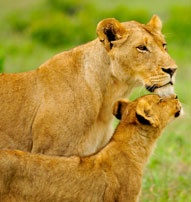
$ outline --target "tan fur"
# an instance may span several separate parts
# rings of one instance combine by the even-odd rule
[[[114,107],[113,112],[117,117],[121,116],[121,120],[115,132],[111,141],[99,152],[93,155],[86,157],[55,157],[38,154],[34,154],[18,151],[0,151],[0,202],[7,202],[74,202],[136,202],[140,193],[143,169],[145,165],[157,139],[160,135],[162,130],[168,123],[172,119],[179,114],[181,107],[179,101],[173,97],[162,99],[157,95],[148,95],[137,99],[133,102],[121,101],[117,102]],[[149,121],[149,125],[139,121],[140,117]]]
[[[140,85],[156,86],[161,87],[154,91],[160,94],[171,94],[173,87],[169,85],[162,87],[170,81],[174,82],[174,74],[171,80],[169,74],[165,73],[161,68],[176,68],[176,65],[163,47],[164,39],[160,31],[162,25],[160,19],[155,15],[147,25],[142,24],[133,21],[129,22],[121,23],[114,19],[106,19],[100,22],[97,27],[98,38],[91,42],[68,51],[58,54],[42,65],[36,70],[27,73],[5,74],[0,74],[0,149],[17,149],[37,153],[41,153],[53,155],[63,155],[67,156],[74,155],[85,156],[91,154],[104,146],[109,140],[112,134],[112,117],[111,113],[112,109],[112,104],[118,99],[129,95],[133,88]],[[136,47],[144,44],[148,47],[150,52],[141,52]]]

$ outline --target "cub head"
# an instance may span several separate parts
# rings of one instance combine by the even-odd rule
[[[120,100],[115,103],[113,107],[113,114],[124,123],[127,124],[132,123],[137,125],[143,129],[147,130],[152,129],[162,129],[171,121],[176,118],[182,113],[181,109],[181,105],[176,96],[174,95],[171,96],[167,98],[162,98],[157,95],[147,95],[139,98],[132,102],[125,100]]]
[[[175,77],[177,66],[173,59],[169,55],[167,51],[167,44],[161,32],[162,26],[161,20],[155,14],[147,24],[143,24],[133,21],[126,22],[122,23],[113,18],[105,19],[98,23],[97,28],[97,34],[100,41],[105,48],[109,55],[111,59],[111,69],[113,76],[122,81],[128,83],[128,85],[132,83],[133,86],[137,85],[144,85],[147,90],[158,94],[161,96],[166,96],[174,94],[174,90],[173,86],[175,81]]]

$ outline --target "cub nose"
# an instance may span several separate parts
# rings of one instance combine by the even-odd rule
[[[169,74],[170,76],[171,77],[172,77],[176,70],[176,68],[166,68],[168,69],[162,68],[162,72],[163,70],[164,72]]]

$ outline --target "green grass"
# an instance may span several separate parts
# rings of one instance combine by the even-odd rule
[[[55,54],[94,39],[96,35],[95,31],[97,22],[102,19],[108,17],[114,17],[121,21],[133,20],[137,20],[143,23],[147,23],[153,14],[158,14],[163,21],[163,32],[166,36],[169,53],[175,60],[179,67],[177,74],[175,89],[183,105],[185,111],[185,115],[170,125],[165,130],[158,142],[155,150],[144,172],[142,193],[140,197],[140,202],[191,202],[191,66],[191,56],[190,52],[191,42],[191,7],[190,0],[177,0],[169,1],[165,0],[129,1],[121,0],[115,1],[91,0],[93,1],[81,0],[29,0],[25,1],[21,0],[7,0],[5,1],[0,1],[0,25],[1,29],[0,36],[0,71],[9,72],[7,73],[28,71],[36,68]],[[131,100],[148,92],[141,88],[137,88],[131,96]]]

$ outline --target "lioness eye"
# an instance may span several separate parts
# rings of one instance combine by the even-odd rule
[[[147,47],[145,45],[141,45],[136,47],[138,51],[143,52],[149,51]]]

